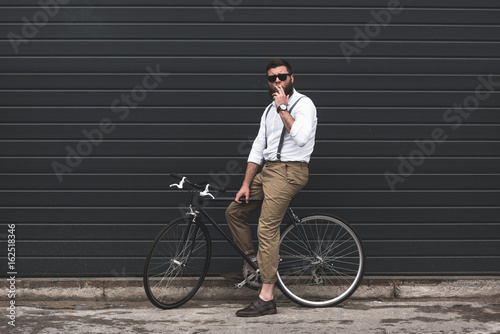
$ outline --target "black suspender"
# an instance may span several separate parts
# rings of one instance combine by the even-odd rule
[[[272,102],[268,107],[265,114],[265,120],[264,124],[265,128],[265,149],[267,149],[267,116],[273,104]]]
[[[284,125],[282,131],[280,139],[280,141],[278,146],[277,157],[279,161],[281,158],[281,151],[283,146],[285,134],[286,134],[286,129]],[[305,96],[301,96],[291,107],[288,111],[290,113],[291,113],[296,104]],[[265,114],[265,120],[267,120],[267,116],[273,104],[272,102],[268,107]],[[266,143],[265,148],[267,148],[267,124],[265,128],[266,132],[266,138],[265,136]]]
[[[283,128],[281,135],[277,153],[277,159],[280,160],[281,158],[281,151],[283,146],[284,138],[286,133],[286,129],[284,125]],[[289,111],[289,113],[291,113],[293,108],[295,107],[295,105],[305,96],[301,96],[292,106]]]

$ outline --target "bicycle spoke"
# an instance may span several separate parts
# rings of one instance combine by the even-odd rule
[[[313,216],[302,219],[300,224],[290,226],[283,232],[280,242],[280,254],[282,262],[278,268],[278,285],[285,295],[297,303],[307,306],[330,306],[341,302],[355,291],[361,280],[363,267],[363,255],[361,244],[356,241],[357,236],[346,224],[339,220],[328,216]]]
[[[185,219],[179,219],[169,224],[157,237],[146,262],[144,273],[144,284],[147,296],[154,305],[161,308],[171,308],[180,306],[192,297],[201,285],[207,272],[211,254],[210,239],[206,227]]]

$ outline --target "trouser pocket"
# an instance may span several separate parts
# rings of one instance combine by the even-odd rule
[[[285,164],[285,173],[287,182],[291,184],[302,186],[302,187],[306,185],[308,181],[309,176],[309,172],[308,167],[304,166],[301,164]]]

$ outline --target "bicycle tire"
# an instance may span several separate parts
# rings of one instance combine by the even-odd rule
[[[192,218],[181,217],[170,222],[156,237],[152,245],[146,260],[144,268],[143,281],[146,294],[151,303],[161,309],[171,309],[181,306],[194,296],[202,284],[209,268],[211,256],[211,241],[209,233],[205,225],[198,222],[192,222]]]
[[[338,218],[327,215],[312,215],[304,218],[298,223],[289,225],[282,234],[280,240],[280,262],[278,268],[278,279],[277,284],[284,295],[297,304],[308,307],[328,307],[336,305],[344,301],[352,295],[361,282],[364,272],[364,254],[362,242],[353,229],[345,222]],[[304,241],[304,238],[310,244],[311,248],[319,257],[314,257]]]

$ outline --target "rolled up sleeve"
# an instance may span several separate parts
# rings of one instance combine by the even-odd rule
[[[261,165],[264,158],[264,149],[266,148],[266,144],[265,121],[265,112],[261,118],[260,126],[258,134],[253,143],[252,148],[249,154],[247,162],[252,162]]]
[[[313,133],[313,128],[316,117],[316,109],[312,101],[308,98],[304,98],[297,105],[292,112],[292,116],[295,120],[293,124],[290,132],[290,136],[299,147],[305,146]]]

